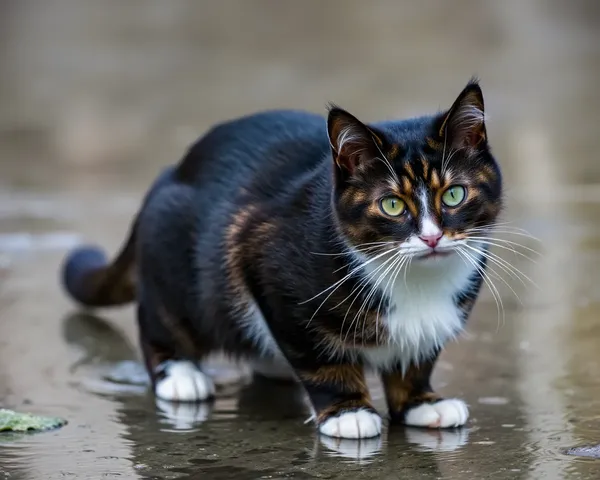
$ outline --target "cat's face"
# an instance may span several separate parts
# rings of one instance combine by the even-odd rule
[[[494,223],[501,209],[502,184],[500,170],[491,154],[487,143],[481,91],[476,83],[470,83],[447,112],[437,116],[378,126],[367,126],[345,111],[335,108],[331,110],[328,122],[333,155],[336,162],[336,188],[334,202],[336,217],[349,245],[368,258],[391,250],[424,263],[434,264],[444,258],[464,252],[469,254],[470,242],[478,243]]]

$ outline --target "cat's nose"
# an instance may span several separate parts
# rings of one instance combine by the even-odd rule
[[[438,244],[443,235],[443,232],[436,232],[435,234],[425,235],[420,235],[419,238],[427,245],[431,248],[435,248]]]

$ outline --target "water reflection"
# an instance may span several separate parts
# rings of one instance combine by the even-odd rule
[[[0,446],[0,465],[16,478],[104,477],[139,478],[319,478],[567,478],[596,479],[598,467],[593,459],[565,454],[565,448],[598,444],[600,388],[597,340],[600,336],[598,276],[600,269],[600,164],[597,159],[600,10],[597,0],[479,2],[475,0],[440,2],[313,0],[280,3],[267,0],[229,0],[225,2],[131,0],[98,4],[76,0],[13,0],[0,3],[0,103],[0,281],[0,403],[69,419],[68,428]],[[481,76],[489,118],[489,136],[504,171],[507,187],[506,221],[539,237],[542,243],[508,237],[542,253],[535,263],[501,249],[494,250],[539,285],[537,290],[503,274],[509,285],[497,282],[506,313],[503,321],[488,290],[477,305],[466,336],[448,347],[435,373],[434,384],[444,395],[465,397],[473,413],[468,429],[445,432],[392,428],[380,439],[350,443],[319,437],[305,421],[307,414],[302,391],[293,385],[269,383],[216,362],[212,373],[222,378],[216,403],[185,408],[154,401],[140,360],[132,308],[103,312],[104,318],[87,315],[64,316],[74,308],[58,288],[57,271],[65,248],[82,238],[96,240],[115,251],[147,185],[165,163],[175,162],[192,140],[215,121],[271,107],[300,107],[323,113],[325,102],[334,101],[368,120],[423,113],[443,106],[474,72]],[[373,381],[377,408],[384,409],[382,392]]]
[[[350,439],[339,439],[321,435],[317,435],[322,446],[326,447],[325,454],[334,457],[339,457],[354,460],[361,464],[365,464],[372,463],[368,460],[381,453],[383,442],[383,436],[367,439],[354,440]]]

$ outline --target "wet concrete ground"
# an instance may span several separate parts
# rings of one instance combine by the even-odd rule
[[[158,1],[9,0],[0,5],[0,307],[0,406],[66,417],[70,424],[58,431],[32,436],[0,437],[0,478],[37,479],[72,478],[346,479],[363,478],[481,479],[600,478],[600,461],[584,454],[566,455],[566,449],[600,444],[600,164],[598,160],[600,19],[596,1],[404,2],[226,0],[222,2]],[[521,282],[499,270],[506,283],[496,280],[505,313],[500,314],[488,289],[478,303],[465,336],[448,347],[435,373],[435,384],[444,394],[464,397],[472,407],[469,427],[459,431],[435,432],[398,428],[386,430],[380,440],[341,442],[315,436],[297,388],[238,378],[229,366],[215,365],[222,386],[215,406],[178,409],[154,403],[141,370],[132,308],[95,312],[95,316],[79,314],[59,289],[57,273],[64,252],[80,241],[95,240],[115,252],[149,182],[164,164],[176,161],[190,142],[216,121],[266,108],[296,106],[323,113],[326,101],[335,101],[366,120],[418,114],[447,106],[473,73],[481,77],[489,120],[489,138],[505,173],[508,206],[504,220],[538,238],[504,236],[523,245],[516,250],[536,261],[500,249],[496,252],[531,279]],[[383,407],[382,391],[373,383],[377,406]]]

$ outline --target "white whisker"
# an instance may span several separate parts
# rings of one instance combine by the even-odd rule
[[[333,284],[314,296],[306,300],[299,303],[301,305],[309,302],[315,299],[324,293],[337,286],[338,286],[364,267],[370,263],[387,254],[390,251],[386,251],[379,254],[369,259],[353,269],[344,277]]]
[[[369,300],[379,284],[382,278],[384,278],[388,271],[394,266],[395,262],[391,262],[393,263],[387,267],[382,275],[377,275],[377,280],[375,285],[370,284],[371,287],[365,299],[361,305],[357,313],[354,317],[348,329],[348,332],[344,338],[344,343],[355,321],[360,315],[366,303]],[[400,259],[397,261],[402,261],[401,252],[397,252],[394,256],[394,259]],[[376,269],[374,273],[377,274],[381,266]],[[347,311],[346,316],[350,310],[352,303]],[[356,326],[355,331],[354,339],[356,339]],[[368,283],[363,289],[367,287]],[[354,299],[358,298],[358,296]],[[344,322],[346,318],[345,316]]]
[[[501,239],[486,237],[470,236],[469,239],[474,240],[478,243],[486,245],[495,246],[495,247],[510,251],[515,254],[521,256],[534,263],[538,263],[534,259],[527,255],[517,251],[514,247],[519,247],[529,251],[537,255],[542,255],[535,250],[522,245],[516,242],[505,241]],[[506,243],[508,245],[502,245],[502,243]]]
[[[495,301],[497,307],[498,313],[498,323],[500,323],[500,312],[502,312],[502,319],[503,325],[505,322],[505,312],[502,300],[499,293],[497,289],[482,266],[479,259],[475,259],[468,251],[464,250],[459,246],[456,251],[460,254],[462,258],[467,260],[480,274],[482,279],[486,284],[490,290]]]
[[[388,272],[392,272],[390,275],[392,275],[394,270],[393,271],[394,265],[392,268],[388,268],[380,277],[374,286],[363,304],[364,305],[366,304],[364,311],[363,330],[362,329],[363,340],[364,338],[364,329],[366,325],[366,320],[367,310],[371,303],[370,303],[372,298],[379,289],[379,285],[383,282],[388,274]],[[402,257],[398,263],[398,268],[401,268],[406,262],[409,257]],[[379,310],[377,313],[376,322],[380,321],[379,320]],[[380,292],[380,300],[385,293],[385,289],[384,292]],[[355,328],[355,335],[356,333],[356,329],[360,323],[358,321]],[[377,322],[376,327],[377,329]],[[360,309],[359,312],[360,315]]]
[[[373,271],[366,275],[359,284],[361,287],[348,307],[344,316],[340,330],[340,340],[343,333],[345,323],[352,307],[361,294],[370,284],[370,280],[374,277],[392,260],[392,265],[398,257],[399,253],[396,253],[386,260]],[[349,330],[351,329],[352,325],[351,323]],[[349,296],[350,297],[352,295],[352,291]]]
[[[496,264],[501,268],[507,273],[513,277],[517,279],[526,287],[523,277],[525,279],[533,285],[537,287],[537,284],[529,277],[520,270],[496,254],[488,250],[486,251],[477,248],[467,244],[462,245],[468,248],[485,257]]]
[[[526,250],[536,255],[541,255],[540,252],[532,248],[517,242],[511,240],[507,240],[502,238],[487,236],[473,236],[469,235],[468,239],[482,240],[499,242]]]

